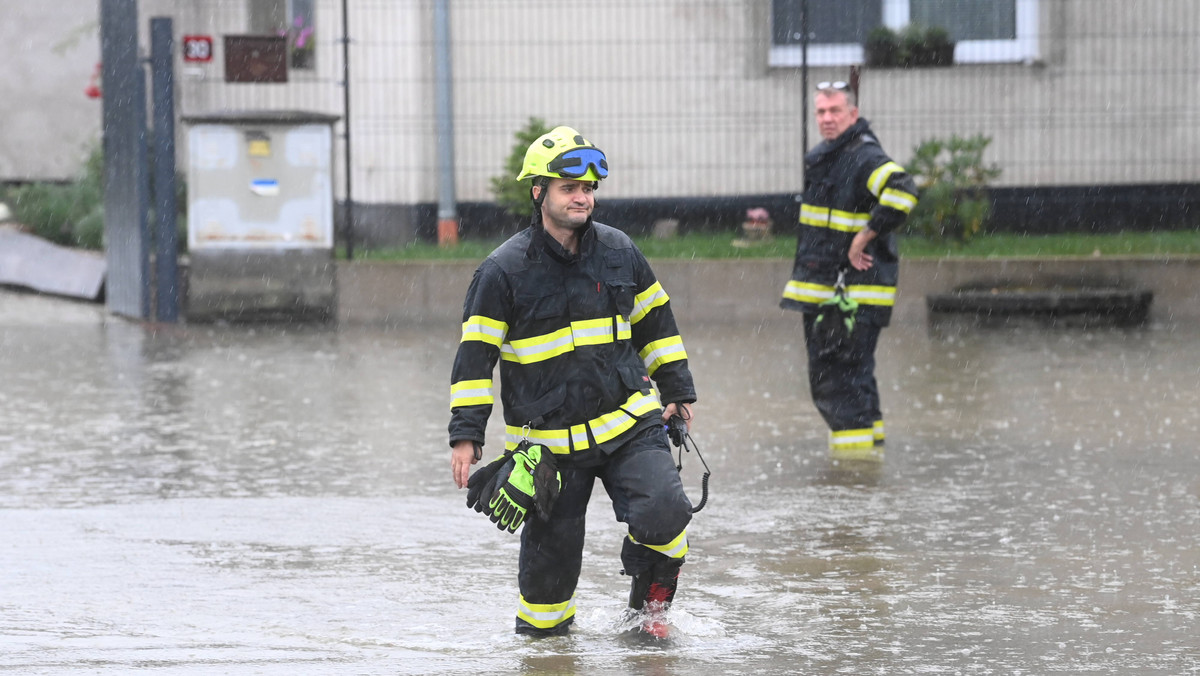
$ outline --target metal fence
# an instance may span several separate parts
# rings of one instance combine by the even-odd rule
[[[1190,0],[1000,0],[979,4],[987,14],[973,24],[968,4],[920,0],[593,0],[565,3],[554,0],[455,0],[451,3],[455,179],[465,221],[494,219],[489,181],[502,173],[516,133],[532,117],[577,127],[609,153],[614,171],[600,195],[611,204],[642,205],[640,220],[690,204],[711,220],[726,221],[748,204],[767,203],[785,211],[801,185],[803,140],[819,140],[806,107],[815,81],[856,78],[862,107],[890,154],[903,164],[924,139],[983,134],[993,139],[985,158],[1003,170],[993,192],[1005,228],[1043,230],[1184,225],[1200,192],[1200,4]],[[296,108],[343,114],[342,35],[350,38],[350,107],[349,124],[355,202],[384,208],[379,218],[414,221],[416,232],[427,232],[438,193],[434,85],[433,0],[347,0],[348,25],[343,25],[341,0],[146,0],[141,14],[173,14],[179,34],[263,32],[273,20],[288,35],[294,58],[287,84],[226,84],[218,65],[182,65],[179,109],[186,114],[233,108]],[[875,66],[867,47],[876,18],[891,25],[946,16],[956,42],[953,65],[924,67]],[[807,69],[796,11],[807,3],[810,14]],[[310,29],[306,47],[294,44],[302,23]],[[346,147],[338,143],[339,172]]]

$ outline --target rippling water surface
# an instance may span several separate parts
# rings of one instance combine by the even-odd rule
[[[1151,326],[1139,330],[893,326],[883,333],[879,371],[889,442],[883,467],[836,466],[827,461],[824,430],[808,399],[799,326],[787,316],[752,326],[682,324],[701,395],[694,438],[713,471],[709,503],[689,528],[693,544],[673,615],[675,638],[659,642],[625,634],[619,621],[629,584],[618,572],[621,530],[601,489],[594,495],[575,629],[570,637],[534,642],[512,634],[517,542],[468,509],[450,479],[446,441],[449,372],[458,327],[437,325],[396,328],[142,327],[66,305],[0,315],[0,670],[16,673],[224,673],[895,674],[1200,674],[1200,332],[1194,327]],[[683,457],[685,485],[698,502],[700,462]]]

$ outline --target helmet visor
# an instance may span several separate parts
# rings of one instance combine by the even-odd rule
[[[608,176],[608,166],[605,154],[596,147],[585,147],[572,149],[561,154],[546,165],[547,170],[566,178],[578,179],[587,174],[589,167],[594,169],[596,176],[602,179]]]

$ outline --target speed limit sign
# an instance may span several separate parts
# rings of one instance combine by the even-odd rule
[[[208,62],[212,60],[213,42],[211,36],[203,35],[186,35],[182,37],[183,57],[184,62]]]

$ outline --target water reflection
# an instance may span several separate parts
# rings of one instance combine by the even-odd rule
[[[1200,670],[1200,645],[1194,637],[1200,580],[1200,462],[1194,450],[1200,421],[1200,331],[1185,327],[1082,331],[1015,326],[977,330],[896,326],[885,331],[878,362],[889,440],[885,465],[829,464],[824,429],[807,396],[801,336],[792,322],[779,320],[752,326],[684,326],[702,397],[694,436],[713,472],[709,505],[696,518],[674,619],[678,635],[665,644],[627,635],[619,623],[628,588],[616,558],[623,532],[600,491],[589,523],[575,634],[537,643],[512,634],[517,543],[468,509],[449,480],[445,426],[455,327],[419,326],[390,330],[199,327],[144,328],[122,322],[10,323],[0,328],[0,568],[0,668],[37,672],[81,665],[98,674],[153,667],[177,673],[697,673],[1186,673]],[[694,456],[684,456],[685,487],[698,500],[702,467]]]

